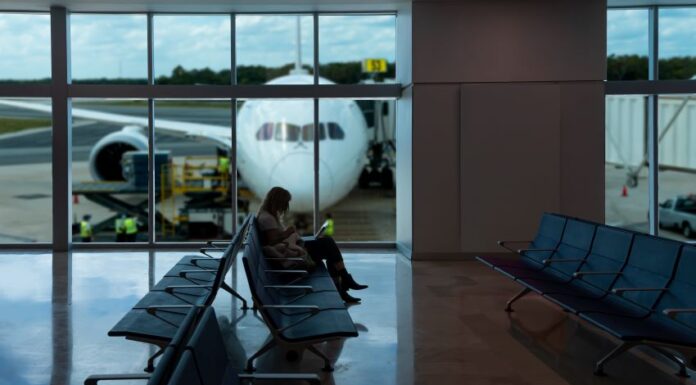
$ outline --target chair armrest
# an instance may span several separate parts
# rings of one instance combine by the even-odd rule
[[[306,292],[313,292],[314,290],[313,286],[307,285],[266,285],[263,287],[268,289],[285,290],[302,290]]]
[[[534,251],[534,252],[538,251],[543,252],[553,252],[557,250],[553,249],[537,249],[530,248],[526,249],[518,249],[515,251],[519,254],[521,254],[524,252]]]
[[[191,264],[195,266],[199,266],[198,261],[220,261],[223,259],[221,258],[214,258],[207,256],[205,257],[198,257],[192,258],[189,260]]]
[[[309,273],[305,270],[286,270],[282,269],[276,270],[273,269],[269,270],[264,270],[265,273],[284,274],[300,274],[305,275]]]
[[[291,257],[285,258],[286,257],[281,258],[269,257],[265,257],[265,260],[270,261],[299,261],[301,262],[305,260],[302,258],[295,257]]]
[[[188,274],[197,273],[202,273],[215,274],[217,273],[217,269],[201,269],[195,270],[191,269],[193,270],[182,270],[177,274],[181,277],[185,278]]]
[[[319,377],[315,374],[291,373],[275,373],[271,374],[239,374],[238,377],[240,380],[244,380],[253,382],[254,380],[271,381],[293,381],[305,381],[313,385],[319,385],[320,381]]]
[[[177,289],[182,289],[195,288],[206,289],[210,290],[211,289],[213,285],[171,285],[173,286],[169,286],[164,289],[166,293],[171,293]]]
[[[298,310],[305,309],[310,310],[312,314],[317,314],[320,310],[319,306],[313,305],[262,305],[261,308],[266,309],[281,309]]]
[[[151,375],[144,373],[135,373],[131,374],[102,374],[92,375],[86,378],[83,385],[96,385],[100,381],[106,381],[129,380],[149,380]]]
[[[582,262],[585,260],[583,259],[546,259],[542,260],[542,263],[547,265],[553,263],[565,263],[578,262]]]
[[[666,291],[669,289],[665,288],[615,288],[611,290],[613,294],[616,294],[620,296],[625,292],[632,292],[653,291]]]
[[[586,272],[577,272],[573,273],[574,278],[575,277],[580,277],[586,275],[621,275],[622,273],[623,272],[619,272],[613,271],[615,272],[605,271],[588,271]]]
[[[188,309],[194,307],[204,307],[204,305],[196,305],[190,304],[192,305],[153,305],[149,306],[146,308],[146,312],[152,315],[153,315],[158,311],[156,310],[165,309]]]
[[[663,310],[663,314],[664,314],[670,318],[674,318],[677,314],[682,313],[696,313],[696,308],[669,308]]]

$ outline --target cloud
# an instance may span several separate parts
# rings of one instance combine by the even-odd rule
[[[146,15],[72,14],[70,23],[72,74],[74,79],[127,77],[134,78],[145,78],[147,69],[147,22]],[[208,67],[217,71],[229,68],[231,53],[231,27],[228,15],[154,15],[154,30],[155,76],[170,74],[174,66],[181,65],[188,69]],[[320,62],[360,61],[366,58],[385,58],[393,62],[395,56],[395,15],[361,15],[347,16],[323,15],[319,18],[320,34]],[[0,78],[26,79],[50,77],[50,18],[44,14],[0,14]],[[296,61],[296,15],[236,15],[237,61],[239,65],[281,66]],[[313,16],[303,14],[300,18],[302,63],[306,65],[313,62]]]
[[[617,9],[608,11],[607,26],[607,53],[619,55],[634,54],[647,56],[649,47],[649,26],[648,11],[644,9]],[[690,8],[664,8],[659,10],[659,58],[668,58],[678,56],[696,56],[696,9]]]

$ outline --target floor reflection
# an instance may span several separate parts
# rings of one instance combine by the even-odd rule
[[[152,345],[108,337],[106,333],[185,253],[176,252],[84,252],[69,254],[0,254],[0,307],[12,310],[0,312],[0,385],[45,384],[81,384],[89,374],[141,372],[147,359],[154,351]],[[397,352],[396,270],[399,264],[394,254],[347,254],[346,260],[354,275],[372,286],[363,296],[364,304],[350,308],[351,315],[360,328],[360,337],[344,341],[331,341],[318,347],[337,363],[334,373],[319,372],[322,362],[309,352],[302,361],[288,362],[281,351],[272,352],[258,360],[257,365],[262,371],[318,372],[326,384],[363,384],[367,383],[396,384]],[[230,354],[243,364],[246,356],[257,350],[268,336],[268,330],[256,314],[239,310],[240,304],[222,290],[214,305],[217,311]],[[249,295],[243,270],[235,266],[226,281],[247,299]]]

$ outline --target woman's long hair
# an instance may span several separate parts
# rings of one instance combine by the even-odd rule
[[[278,221],[281,222],[282,216],[288,211],[291,198],[290,192],[283,188],[278,186],[271,188],[265,197],[258,211],[265,211],[275,216]]]

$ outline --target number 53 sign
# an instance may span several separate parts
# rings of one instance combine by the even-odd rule
[[[365,59],[362,64],[362,72],[367,73],[387,73],[387,63],[386,59]]]

